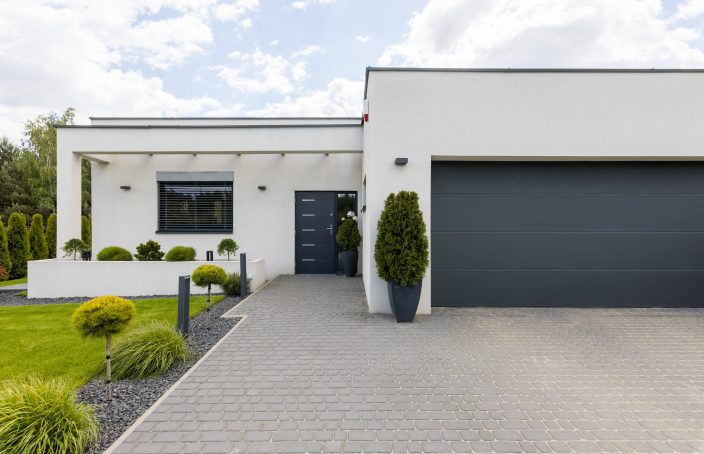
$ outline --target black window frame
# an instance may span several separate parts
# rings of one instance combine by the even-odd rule
[[[157,234],[232,234],[234,222],[234,185],[232,180],[226,181],[187,181],[189,180],[175,181],[168,180],[166,181],[157,181]],[[223,212],[224,220],[222,224],[222,228],[212,228],[212,224],[207,224],[203,227],[198,227],[198,204],[195,208],[196,210],[193,215],[194,219],[192,228],[184,228],[183,224],[172,227],[168,227],[168,219],[164,218],[166,208],[162,208],[162,202],[167,198],[163,191],[169,186],[184,188],[190,187],[197,188],[211,187],[216,188],[226,188],[224,197],[224,208]]]

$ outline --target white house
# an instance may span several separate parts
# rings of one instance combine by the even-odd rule
[[[390,312],[385,284],[377,277],[373,257],[376,227],[387,194],[405,189],[418,192],[430,236],[431,266],[424,280],[419,313],[430,313],[433,306],[701,306],[704,300],[704,70],[563,70],[367,68],[364,118],[93,118],[90,125],[61,127],[58,134],[58,244],[80,235],[80,161],[92,160],[93,252],[113,244],[133,250],[137,244],[153,238],[166,250],[175,245],[193,245],[201,258],[224,237],[234,237],[249,257],[263,260],[266,278],[293,273],[334,273],[336,269],[334,233],[342,209],[359,212],[363,238],[359,263],[371,312]],[[202,213],[178,211],[179,196],[202,191]],[[81,295],[79,281],[73,291]],[[30,266],[30,297],[33,278]]]

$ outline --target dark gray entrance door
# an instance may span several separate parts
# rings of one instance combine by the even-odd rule
[[[704,307],[704,164],[695,162],[507,163],[485,162],[435,162],[432,168],[432,305],[437,306],[669,306]]]
[[[335,245],[334,230],[335,218],[334,214],[335,208],[335,192],[296,192],[295,220],[296,228],[296,273],[322,274],[335,273]]]

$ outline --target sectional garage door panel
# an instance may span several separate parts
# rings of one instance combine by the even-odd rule
[[[432,305],[441,306],[704,306],[704,165],[697,163],[555,163],[434,162],[432,172]]]

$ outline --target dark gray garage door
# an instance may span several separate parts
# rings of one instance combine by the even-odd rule
[[[432,306],[704,306],[704,165],[697,163],[548,163],[434,162],[432,169]]]

